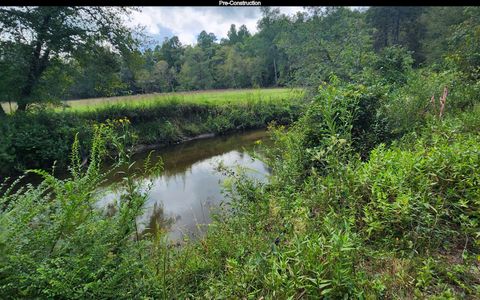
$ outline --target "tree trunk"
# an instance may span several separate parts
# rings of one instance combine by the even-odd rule
[[[277,86],[277,80],[278,82],[277,73],[276,61],[274,57],[273,62],[274,68],[275,82],[275,86]]]
[[[3,117],[7,116],[6,115],[5,111],[4,110],[2,105],[1,104],[0,102],[0,118]]]
[[[20,111],[25,111],[34,87],[36,80],[36,71],[38,63],[38,58],[35,58],[35,53],[34,53],[31,60],[30,65],[29,71],[26,83],[25,84],[21,91],[20,97],[18,101],[17,102],[17,110]]]
[[[400,11],[397,11],[396,16],[395,14],[394,24],[393,41],[393,45],[397,45],[399,41],[400,22]]]
[[[26,111],[27,105],[27,101],[25,100],[21,101],[20,100],[17,104],[17,111]]]
[[[51,50],[46,50],[44,54],[40,58],[40,52],[41,44],[35,51],[32,57],[29,74],[28,73],[27,81],[25,85],[22,89],[20,98],[17,104],[18,106],[17,110],[21,111],[25,111],[28,105],[31,101],[30,97],[31,97],[34,88],[40,78],[43,74],[48,65],[48,57]]]
[[[47,31],[51,16],[48,15],[43,18],[42,28],[38,35],[37,40],[35,43],[35,47],[32,52],[32,55],[30,59],[29,71],[26,84],[22,89],[19,101],[17,103],[18,107],[17,108],[18,111],[25,111],[29,102],[31,102],[30,98],[32,94],[33,90],[39,79],[47,67],[48,66],[50,50],[45,48],[45,52],[41,55],[42,48],[44,44],[45,35]]]
[[[388,33],[386,29],[383,29],[383,47],[379,48],[382,49],[388,46]]]

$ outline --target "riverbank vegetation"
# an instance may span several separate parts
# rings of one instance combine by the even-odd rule
[[[0,147],[0,176],[30,168],[49,168],[56,162],[56,168],[65,168],[68,162],[71,145],[77,133],[82,141],[82,161],[89,155],[88,148],[94,129],[93,125],[119,119],[128,120],[133,135],[137,137],[134,142],[139,146],[144,145],[159,147],[181,142],[202,134],[224,134],[228,132],[265,127],[273,121],[283,124],[289,124],[298,118],[303,102],[303,90],[287,89],[258,90],[230,91],[181,95],[183,94],[155,95],[133,101],[120,98],[112,102],[104,102],[109,100],[94,100],[90,103],[83,100],[83,104],[75,103],[71,108],[55,109],[40,108],[26,113],[17,113],[3,119],[0,125],[0,135],[2,143]]]
[[[43,183],[35,187],[29,185],[16,192],[6,192],[2,198],[1,237],[0,244],[2,248],[1,291],[2,295],[22,295],[32,297],[113,297],[127,298],[147,296],[168,298],[174,295],[178,297],[274,298],[303,297],[413,298],[417,297],[478,298],[480,290],[479,255],[480,167],[480,105],[472,103],[467,110],[463,109],[463,93],[447,96],[447,107],[439,118],[439,104],[430,106],[430,100],[408,93],[408,87],[401,93],[428,107],[426,111],[409,111],[419,117],[398,127],[402,120],[397,113],[374,114],[362,125],[375,127],[382,123],[382,129],[401,128],[402,138],[387,138],[380,143],[364,144],[357,140],[370,141],[370,131],[353,130],[353,125],[365,116],[360,109],[375,93],[367,87],[343,83],[334,78],[313,100],[305,115],[287,131],[281,126],[270,129],[276,144],[268,150],[266,161],[274,173],[268,183],[261,183],[232,170],[223,170],[232,177],[225,187],[232,205],[220,212],[203,239],[176,248],[167,241],[161,230],[156,235],[137,240],[136,219],[148,194],[126,176],[125,183],[129,192],[119,199],[117,214],[109,215],[95,207],[96,188],[106,176],[99,172],[100,157],[110,145],[121,145],[125,134],[119,136],[108,126],[128,127],[128,121],[95,128],[91,160],[87,170],[79,166],[78,141],[74,145],[70,179],[60,180],[42,171],[34,171],[45,177]],[[379,104],[379,112],[396,101],[390,98]]]
[[[180,247],[172,246],[161,231],[140,239],[135,222],[148,193],[127,175],[124,183],[128,192],[118,199],[117,212],[110,215],[95,207],[98,184],[105,178],[99,166],[105,154],[118,153],[117,162],[128,164],[129,152],[121,150],[135,138],[128,121],[113,121],[93,126],[89,164],[82,167],[80,136],[74,142],[70,161],[71,178],[59,180],[44,171],[34,170],[46,179],[38,186],[27,185],[18,190],[9,185],[0,199],[0,294],[7,298],[166,298],[329,299],[348,298],[371,299],[475,299],[480,297],[480,116],[479,52],[480,9],[476,8],[371,8],[364,12],[353,12],[345,8],[314,9],[308,14],[293,17],[265,14],[260,24],[284,26],[277,36],[269,30],[275,50],[285,54],[296,82],[304,82],[308,101],[299,119],[287,128],[278,124],[269,126],[274,145],[264,150],[261,158],[273,170],[268,182],[259,182],[243,174],[241,170],[219,169],[230,177],[223,186],[230,204],[219,209],[205,236],[197,241],[187,241]],[[146,163],[145,169],[157,172],[162,168]]]

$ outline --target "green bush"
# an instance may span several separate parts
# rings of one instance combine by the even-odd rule
[[[43,181],[37,186],[28,185],[15,192],[11,189],[0,197],[0,244],[2,248],[2,258],[0,266],[0,295],[5,299],[21,297],[30,298],[135,298],[144,294],[161,295],[161,285],[154,270],[159,267],[158,256],[162,250],[162,242],[159,238],[148,240],[139,240],[136,222],[147,196],[131,178],[125,178],[124,183],[128,192],[115,201],[116,213],[108,214],[94,205],[98,199],[98,188],[107,174],[101,172],[101,162],[108,151],[108,147],[119,147],[117,152],[124,154],[115,167],[128,163],[129,154],[123,147],[125,139],[115,133],[114,126],[125,125],[124,122],[96,125],[93,134],[89,164],[87,168],[81,167],[79,139],[75,138],[71,159],[71,178],[63,180],[57,179],[45,171],[37,170],[30,171],[43,177]],[[147,167],[146,171],[159,172],[161,165]],[[146,254],[154,249],[158,253],[153,257]]]
[[[410,72],[412,72],[412,66],[414,62],[410,52],[403,47],[399,46],[390,46],[382,49],[382,50],[374,61],[373,66],[374,70],[377,72],[379,77],[383,79],[384,84],[390,84],[401,85],[405,83],[407,79]]]
[[[380,147],[371,152],[369,161],[354,171],[360,184],[357,188],[360,193],[355,200],[355,206],[359,207],[359,223],[369,239],[378,241],[381,245],[388,245],[393,241],[398,241],[391,246],[398,248],[414,250],[418,252],[441,247],[456,245],[466,238],[474,241],[480,215],[480,177],[477,171],[480,166],[480,139],[456,136],[452,142],[438,135],[430,144],[421,139],[414,144],[412,150],[402,150],[394,147],[389,149]]]
[[[89,123],[85,123],[75,116],[64,116],[46,111],[40,111],[33,113],[16,114],[5,119],[3,125],[5,130],[1,137],[1,145],[7,145],[5,151],[1,151],[1,156],[0,164],[4,167],[0,170],[0,174],[7,174],[14,170],[23,170],[26,168],[50,168],[55,160],[59,166],[66,166],[72,142],[76,133],[79,133],[84,140],[88,140],[91,135],[91,129]],[[9,153],[10,157],[5,157]]]

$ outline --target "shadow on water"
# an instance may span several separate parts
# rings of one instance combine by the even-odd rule
[[[211,222],[210,210],[225,201],[224,197],[221,192],[221,187],[224,175],[216,170],[220,162],[227,167],[233,167],[240,166],[247,169],[249,175],[259,180],[266,180],[269,170],[260,160],[254,159],[248,154],[249,150],[257,149],[257,141],[261,140],[263,145],[267,145],[271,142],[266,135],[266,131],[262,129],[229,135],[187,142],[155,151],[154,160],[160,156],[164,163],[164,172],[158,177],[136,175],[135,180],[139,181],[141,186],[146,186],[148,181],[154,181],[144,208],[144,212],[137,220],[142,236],[155,233],[158,229],[167,232],[169,240],[179,241],[186,237],[193,239],[204,234],[207,224]],[[116,173],[109,177],[104,187],[104,195],[98,203],[99,207],[106,207],[108,211],[114,212],[116,203],[123,191],[119,184],[124,174]],[[133,158],[136,167],[142,166],[149,152],[137,154]]]

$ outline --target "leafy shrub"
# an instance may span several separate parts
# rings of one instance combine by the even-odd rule
[[[420,139],[413,146],[413,150],[401,150],[397,148],[386,149],[382,147],[375,149],[370,156],[370,160],[355,172],[361,184],[358,189],[363,192],[355,204],[361,211],[361,221],[364,225],[368,239],[378,240],[382,245],[387,245],[392,241],[399,241],[394,247],[417,250],[446,247],[450,241],[455,245],[465,238],[473,240],[478,226],[480,203],[479,177],[476,171],[480,166],[480,139],[476,138],[464,138],[457,136],[454,141],[449,141],[440,136],[436,136],[430,144]]]
[[[89,166],[84,170],[81,165],[79,150],[79,140],[75,139],[72,155],[71,178],[63,180],[57,179],[45,171],[37,170],[30,171],[43,177],[43,181],[37,186],[28,185],[15,192],[11,189],[0,197],[0,244],[2,248],[2,258],[0,266],[0,295],[5,299],[21,297],[32,298],[55,298],[59,297],[72,298],[124,298],[137,297],[141,294],[160,295],[161,285],[157,280],[151,281],[159,264],[150,259],[159,257],[144,255],[153,249],[162,249],[160,240],[147,241],[139,240],[136,221],[147,195],[129,178],[125,178],[125,184],[129,192],[118,199],[116,213],[107,215],[95,206],[99,195],[97,190],[107,174],[101,172],[101,163],[109,145],[120,145],[124,143],[121,136],[116,136],[112,126],[101,124],[94,129]],[[123,153],[128,156],[128,152],[119,149],[118,153]],[[154,170],[158,171],[159,167],[153,166]]]
[[[373,65],[374,70],[378,73],[379,77],[383,79],[385,84],[390,84],[401,85],[405,83],[409,74],[412,70],[412,66],[414,61],[411,55],[411,53],[404,48],[400,46],[390,46],[382,49],[378,56]]]

